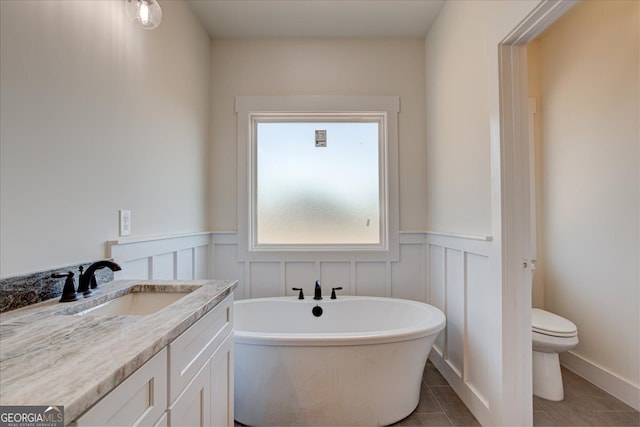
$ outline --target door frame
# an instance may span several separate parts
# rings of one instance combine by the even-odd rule
[[[531,314],[532,301],[531,292],[532,267],[530,261],[536,257],[531,251],[531,184],[529,152],[527,62],[526,45],[540,34],[575,4],[577,0],[554,1],[542,0],[498,45],[498,126],[491,125],[492,221],[496,246],[495,271],[502,287],[502,387],[498,422],[502,425],[533,425]]]

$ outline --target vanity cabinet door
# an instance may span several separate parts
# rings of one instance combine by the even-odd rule
[[[201,368],[210,358],[226,337],[232,332],[233,316],[233,294],[231,294],[169,344],[169,361],[170,383],[169,402],[172,403]]]
[[[72,423],[70,425],[83,426],[152,426],[160,420],[167,407],[167,349],[165,348],[132,374],[118,386]]]
[[[229,334],[211,358],[210,362],[211,366],[211,406],[212,410],[211,419],[211,425],[216,427],[223,426],[234,426],[234,391],[233,387],[234,383],[233,374],[233,334]]]
[[[233,335],[229,334],[207,362],[169,408],[169,425],[177,427],[188,426],[212,426],[217,427],[234,425],[233,400]]]
[[[169,426],[181,427],[182,426],[196,426],[203,427],[211,425],[211,385],[210,378],[211,374],[209,361],[201,369],[169,408]]]
[[[160,419],[155,425],[154,423],[154,427],[168,427],[168,417],[167,412],[165,412]]]

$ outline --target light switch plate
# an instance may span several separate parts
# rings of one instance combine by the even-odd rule
[[[119,210],[119,220],[120,236],[129,236],[131,233],[131,210]]]

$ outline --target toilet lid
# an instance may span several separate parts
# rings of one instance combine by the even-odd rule
[[[541,309],[533,308],[532,311],[532,331],[551,336],[566,337],[572,337],[577,335],[577,328],[575,324],[567,319]]]

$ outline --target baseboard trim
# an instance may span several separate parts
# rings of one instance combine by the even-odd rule
[[[640,411],[640,388],[632,384],[598,365],[579,356],[572,352],[566,352],[560,354],[561,365],[582,377],[603,390],[632,407],[636,410]]]

